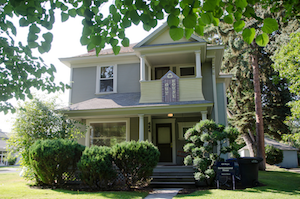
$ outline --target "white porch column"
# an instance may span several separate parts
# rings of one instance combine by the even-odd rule
[[[207,111],[201,111],[202,116],[202,120],[206,120],[207,118]]]
[[[141,56],[140,59],[140,81],[145,81],[145,69],[146,71],[145,67],[146,69],[145,64],[145,56]]]
[[[138,115],[139,117],[139,141],[144,141],[144,114],[140,114]]]
[[[200,78],[202,77],[201,72],[201,56],[200,58],[201,54],[201,51],[199,50],[200,51],[195,51],[196,61],[196,78]]]

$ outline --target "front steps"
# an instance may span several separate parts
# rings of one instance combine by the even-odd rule
[[[181,187],[187,188],[188,187],[195,187],[194,172],[194,170],[192,166],[166,166],[158,165],[153,171],[153,175],[151,176],[152,180],[150,184],[151,187],[172,187],[176,188]]]

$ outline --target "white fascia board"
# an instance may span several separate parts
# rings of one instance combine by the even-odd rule
[[[169,53],[175,52],[187,51],[191,51],[199,50],[207,45],[205,44],[207,43],[200,43],[197,42],[193,43],[181,43],[161,45],[149,46],[144,46],[137,49],[135,49],[135,52],[139,54],[146,55],[153,54],[157,54],[161,52],[171,52]]]
[[[153,114],[166,114],[170,112],[170,111],[175,114],[182,113],[186,113],[188,108],[192,108],[192,112],[188,111],[190,113],[194,112],[197,113],[202,110],[202,111],[207,110],[207,107],[212,107],[214,103],[206,103],[202,104],[198,104],[180,105],[176,105],[170,106],[172,105],[165,106],[167,105],[157,106],[149,106],[137,107],[115,108],[100,109],[90,110],[63,110],[64,113],[69,116],[73,118],[74,117],[75,118],[92,117],[88,114],[94,115],[98,117],[103,113],[109,113],[110,116],[115,115],[121,116],[124,115],[148,114],[150,115]],[[77,115],[79,116],[72,116],[73,114]],[[109,115],[105,115],[103,116],[107,116]]]
[[[106,63],[120,64],[133,63],[139,63],[139,59],[135,53],[123,53],[125,54],[120,54],[116,55],[112,54],[108,55],[92,56],[82,57],[62,58],[59,59],[60,61],[66,65],[71,68],[86,67],[97,65],[97,64],[101,63],[105,64]]]

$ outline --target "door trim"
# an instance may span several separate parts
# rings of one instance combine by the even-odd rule
[[[175,128],[175,121],[176,123],[175,119],[171,118],[173,119],[153,119],[153,141],[154,145],[157,145],[156,140],[156,125],[159,124],[166,123],[170,123],[172,128],[172,159],[172,164],[176,164],[176,145]],[[169,162],[168,164],[170,164]]]

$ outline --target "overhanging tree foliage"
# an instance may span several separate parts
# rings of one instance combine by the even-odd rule
[[[295,94],[295,99],[291,104],[293,115],[292,120],[299,121],[300,119],[300,99],[299,101],[300,95],[300,56],[300,32],[296,32],[298,33],[290,34],[291,38],[290,42],[278,49],[276,53],[273,57],[274,63],[274,68],[280,73],[281,77],[286,77],[289,81],[289,87],[291,92]]]
[[[234,74],[234,77],[229,87],[229,103],[228,108],[231,121],[234,126],[238,127],[244,138],[249,148],[255,150],[256,146],[255,131],[255,116],[253,92],[253,75],[251,67],[250,58],[253,49],[244,42],[240,33],[236,33],[231,25],[221,22],[218,27],[212,27],[207,29],[205,34],[213,43],[222,44],[226,46],[224,57],[224,72]],[[299,22],[296,20],[291,20],[285,23],[281,20],[285,12],[272,13],[264,9],[258,9],[257,12],[264,16],[269,16],[277,20],[279,24],[279,31],[274,32],[270,38],[270,43],[265,47],[256,47],[255,51],[258,57],[258,66],[260,74],[260,87],[262,91],[262,106],[264,122],[264,131],[277,139],[281,139],[281,134],[290,132],[287,125],[283,123],[285,117],[289,115],[290,110],[287,104],[291,99],[287,86],[286,79],[278,77],[278,73],[273,70],[271,66],[272,62],[270,56],[274,54],[274,49],[279,48],[281,44],[287,42],[287,35],[299,28]],[[248,26],[254,27],[259,25],[259,21],[253,19],[247,21]]]

